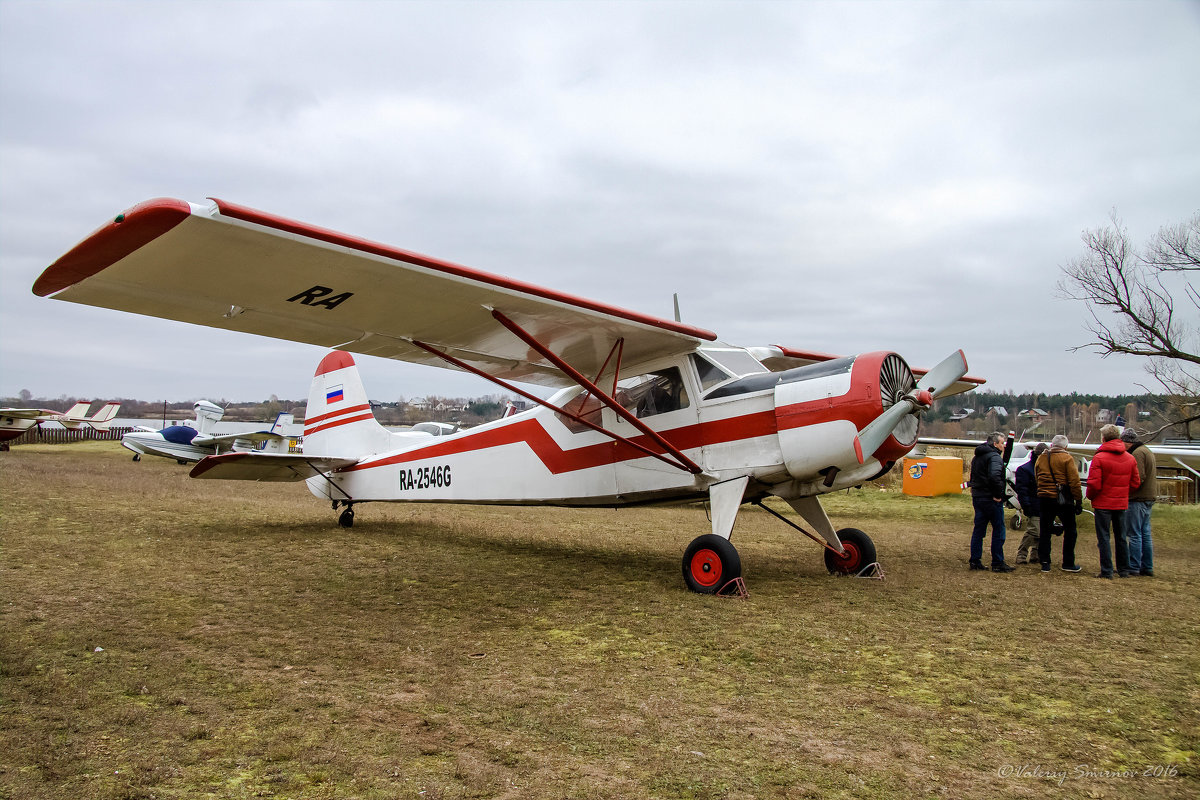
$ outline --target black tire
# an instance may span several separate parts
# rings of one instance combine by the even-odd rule
[[[354,522],[354,511],[352,507],[348,507],[339,515],[338,524],[344,528],[349,528],[353,526]]]
[[[140,460],[140,454],[135,453],[132,458],[133,463],[134,462],[139,462]]]
[[[1016,512],[1009,518],[1009,529],[1015,531],[1020,531],[1024,528],[1025,518],[1020,512]]]
[[[707,534],[696,538],[690,543],[683,556],[682,569],[684,580],[691,591],[703,594],[715,594],[730,582],[741,576],[740,556],[729,540],[713,534]]]
[[[859,529],[848,528],[837,531],[838,536],[842,543],[846,555],[840,555],[828,549],[825,550],[825,563],[829,572],[836,574],[858,575],[863,569],[877,561],[876,549],[870,537]]]

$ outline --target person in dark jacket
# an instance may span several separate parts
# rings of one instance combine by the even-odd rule
[[[1037,445],[1028,461],[1016,469],[1015,476],[1015,487],[1018,501],[1026,519],[1026,527],[1017,551],[1015,563],[1019,565],[1028,563],[1031,552],[1035,553],[1039,542],[1039,528],[1040,508],[1035,471],[1035,466],[1038,459],[1048,448],[1044,442]]]
[[[1086,493],[1094,511],[1101,572],[1095,577],[1113,579],[1114,563],[1109,541],[1110,527],[1115,551],[1117,572],[1123,579],[1130,576],[1124,520],[1131,492],[1140,486],[1140,477],[1135,457],[1129,454],[1120,436],[1120,431],[1115,425],[1105,425],[1101,430],[1102,443],[1090,465]]]
[[[985,570],[981,561],[983,540],[988,524],[992,525],[991,546],[991,570],[995,572],[1010,572],[1016,569],[1005,562],[1003,551],[1005,532],[1003,505],[1006,492],[1002,454],[1006,437],[1002,432],[991,433],[985,442],[977,447],[970,468],[970,485],[974,510],[974,521],[970,546],[970,570]]]

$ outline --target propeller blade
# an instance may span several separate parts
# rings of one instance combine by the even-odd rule
[[[862,429],[857,436],[856,456],[861,464],[882,445],[902,419],[916,408],[916,403],[906,396],[891,406],[878,417]]]
[[[930,392],[933,399],[937,399],[951,386],[966,374],[968,368],[965,356],[961,349],[949,356],[925,374],[917,384],[917,389]]]

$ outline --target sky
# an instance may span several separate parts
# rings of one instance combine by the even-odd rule
[[[889,349],[926,368],[960,347],[989,389],[1014,392],[1132,394],[1153,387],[1140,359],[1071,350],[1088,341],[1086,307],[1057,290],[1062,265],[1083,253],[1080,235],[1118,213],[1136,244],[1200,211],[1200,1],[878,2],[74,2],[0,0],[0,395],[158,400],[304,398],[322,349],[40,298],[30,288],[43,269],[114,215],[146,199],[224,200],[667,319],[677,292],[684,320],[739,345],[775,344],[841,354]],[[365,384],[373,399],[490,395],[498,389],[474,375],[358,356]]]

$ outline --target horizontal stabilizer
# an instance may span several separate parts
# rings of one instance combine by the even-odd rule
[[[287,482],[304,480],[323,475],[335,470],[356,464],[357,458],[318,457],[295,454],[248,452],[233,452],[220,455],[209,456],[201,460],[189,473],[192,478],[258,481],[267,482]]]

